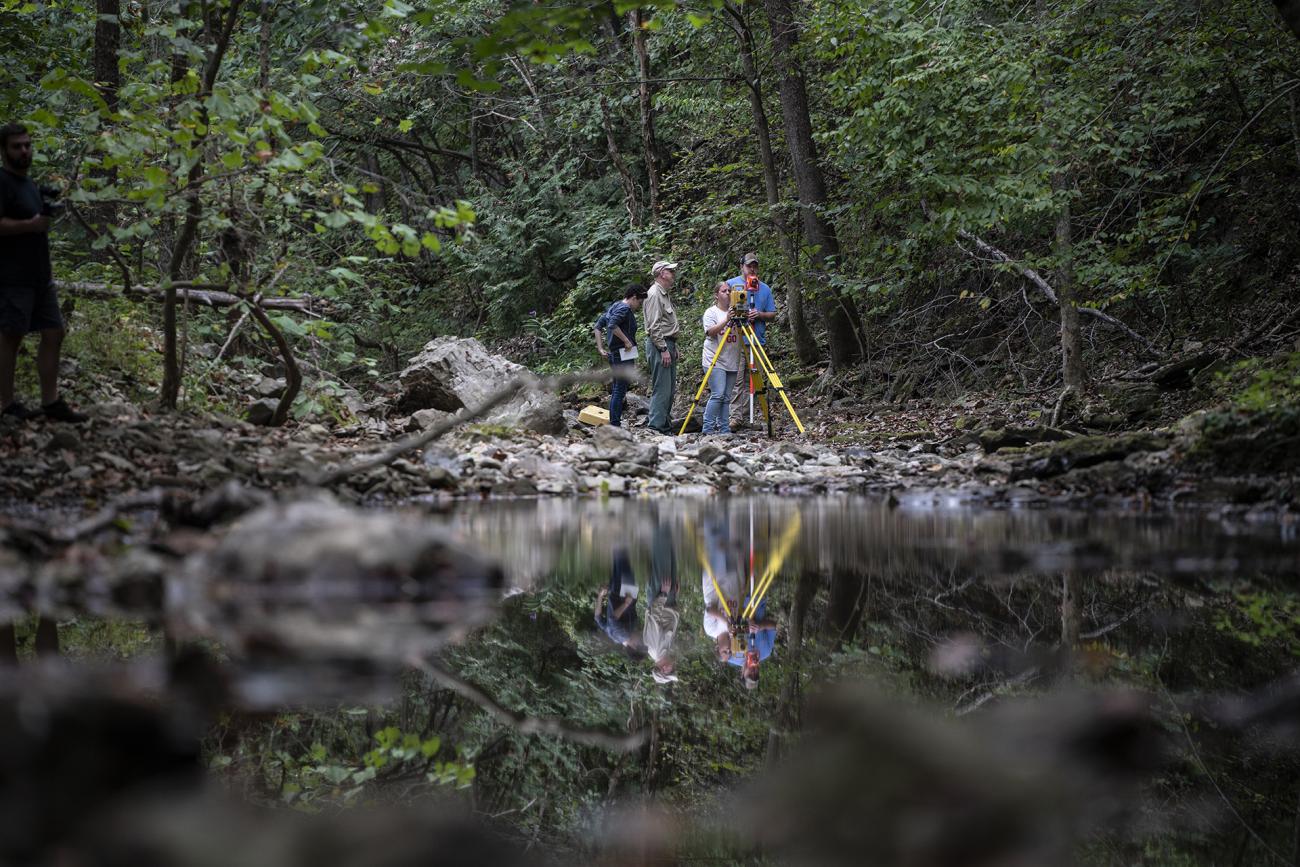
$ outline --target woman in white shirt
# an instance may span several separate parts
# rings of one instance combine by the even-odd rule
[[[714,366],[708,380],[710,395],[706,405],[702,428],[703,434],[730,434],[728,404],[729,396],[734,388],[740,365],[741,354],[738,330],[733,328],[727,335],[725,345]],[[730,288],[726,282],[719,282],[715,287],[715,304],[707,309],[702,317],[705,338],[702,356],[703,367],[707,371],[719,344],[722,333],[727,329],[730,305]]]

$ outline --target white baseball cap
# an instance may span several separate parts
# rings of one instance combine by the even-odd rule
[[[678,263],[674,262],[661,260],[654,263],[651,269],[651,276],[654,277],[658,276],[659,272],[663,270],[670,270],[675,272],[678,267]]]

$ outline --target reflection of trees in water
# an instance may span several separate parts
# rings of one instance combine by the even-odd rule
[[[1254,738],[1187,723],[1173,708],[1190,708],[1202,697],[1265,684],[1292,670],[1300,639],[1295,623],[1294,553],[1261,529],[1223,535],[1205,521],[1040,513],[915,512],[849,499],[798,500],[769,498],[753,502],[756,547],[761,554],[796,509],[801,518],[800,540],[772,591],[772,606],[782,625],[783,646],[744,712],[767,728],[762,739],[744,731],[725,745],[707,739],[710,725],[733,711],[737,690],[707,666],[673,688],[673,709],[660,710],[655,768],[644,768],[645,756],[627,758],[600,797],[619,797],[630,780],[671,779],[684,791],[729,779],[728,773],[683,772],[682,743],[701,738],[729,756],[722,764],[753,769],[757,754],[773,759],[799,740],[808,682],[815,693],[831,680],[867,678],[938,707],[935,713],[980,717],[1010,700],[1064,688],[1135,687],[1154,697],[1156,714],[1181,738],[1172,770],[1150,786],[1144,821],[1160,829],[1151,845],[1161,852],[1192,851],[1229,862],[1263,852],[1256,833],[1289,857],[1297,774],[1292,758],[1260,753]],[[536,547],[558,553],[548,578],[577,585],[596,573],[584,564],[614,539],[623,539],[643,559],[654,528],[671,527],[677,556],[684,564],[696,559],[690,538],[708,517],[726,513],[747,545],[750,500],[657,503],[652,515],[636,502],[548,505],[541,522],[552,541]],[[479,530],[501,532],[497,519],[485,514],[474,516]],[[1101,847],[1125,861],[1131,848],[1113,841]],[[507,535],[529,534],[524,509]],[[1185,723],[1196,751],[1181,737]],[[1193,836],[1186,829],[1196,821],[1203,827]],[[699,599],[684,591],[688,606]]]
[[[932,805],[963,806],[951,793],[980,792],[982,767],[998,785],[1015,777],[1016,746],[1033,744],[1033,770],[1061,767],[1063,789],[1112,797],[1087,852],[1095,862],[1150,863],[1261,863],[1267,847],[1290,859],[1300,768],[1291,752],[1275,750],[1253,729],[1222,725],[1198,702],[1229,691],[1258,688],[1292,669],[1299,642],[1292,575],[1220,572],[1203,565],[1240,554],[1254,541],[1196,537],[1203,529],[1165,521],[1114,523],[1078,515],[915,513],[849,499],[811,502],[770,498],[656,503],[545,501],[468,509],[439,519],[503,560],[520,593],[504,601],[498,619],[440,661],[517,713],[549,716],[616,734],[643,727],[653,732],[645,749],[624,755],[516,731],[418,674],[404,675],[399,701],[383,706],[286,714],[273,720],[232,719],[208,747],[222,777],[256,801],[333,809],[356,799],[378,803],[448,798],[504,825],[515,838],[555,852],[589,851],[591,835],[608,831],[604,810],[638,797],[674,805],[666,833],[684,844],[683,856],[750,857],[746,844],[682,831],[683,826],[723,827],[735,817],[700,805],[741,803],[735,792],[786,757],[826,771],[819,785],[880,820],[882,840],[919,816],[945,824],[955,817]],[[781,624],[780,641],[752,694],[710,654],[702,635],[700,566],[694,538],[710,519],[725,523],[736,558],[747,559],[751,508],[758,568],[796,512],[800,517],[799,541],[769,593],[770,615]],[[649,659],[608,654],[596,641],[591,600],[609,578],[612,549],[623,545],[647,603],[656,584],[676,573],[682,610],[677,683],[655,683]],[[1140,702],[1116,709],[1088,691],[1123,686],[1144,690],[1175,754],[1169,767],[1143,784],[1143,798],[1110,786],[1112,773],[1137,766],[1103,734],[1148,712]],[[885,697],[837,704],[843,731],[895,733],[846,754],[858,765],[816,753],[831,719],[816,703],[847,683],[877,683]],[[990,797],[994,812],[977,812],[1027,834],[1075,803],[1053,788],[1029,788],[1032,798]],[[812,834],[826,817],[799,810],[799,791],[780,804]],[[1149,568],[1191,551],[1202,565],[1169,576]],[[1007,751],[975,761],[971,754],[990,744]],[[899,729],[924,718],[914,737]],[[912,800],[887,798],[889,784]],[[853,802],[854,785],[873,797]],[[1128,816],[1112,825],[1111,806]],[[1019,698],[1036,699],[1020,714]]]

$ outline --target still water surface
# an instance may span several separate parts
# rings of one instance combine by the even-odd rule
[[[191,574],[145,622],[217,642],[236,703],[257,713],[312,712],[289,728],[312,755],[337,748],[321,731],[366,743],[382,718],[392,731],[443,732],[430,757],[445,778],[470,786],[475,814],[509,815],[530,833],[568,842],[601,827],[604,808],[634,794],[657,803],[689,804],[693,823],[712,821],[711,792],[742,791],[755,780],[783,780],[746,809],[753,837],[762,846],[817,862],[859,863],[845,851],[871,852],[875,863],[968,863],[934,853],[976,847],[972,828],[955,844],[946,836],[980,818],[961,805],[968,798],[1024,831],[1001,833],[987,863],[1050,863],[1084,851],[1094,863],[1245,863],[1291,857],[1300,773],[1296,752],[1300,690],[1289,685],[1300,649],[1300,545],[1295,524],[1228,523],[1201,516],[919,508],[859,498],[762,498],[554,500],[463,503],[421,517],[499,568],[494,585],[481,587],[487,626],[415,579],[350,584],[346,577],[291,587],[234,581],[206,587]],[[436,658],[513,713],[534,714],[615,738],[643,731],[650,743],[628,763],[591,747],[545,747],[543,766],[529,759],[539,736],[509,736],[496,718],[453,712],[431,683],[411,684],[411,663]],[[285,743],[295,739],[276,728],[271,752],[217,751],[209,759],[239,779],[279,780],[281,802],[332,797]],[[344,750],[327,769],[369,795],[376,775]]]

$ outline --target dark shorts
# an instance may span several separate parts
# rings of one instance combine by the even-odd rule
[[[64,324],[55,288],[51,285],[41,289],[8,286],[0,287],[0,333],[11,335],[21,335],[34,332],[63,328]]]

